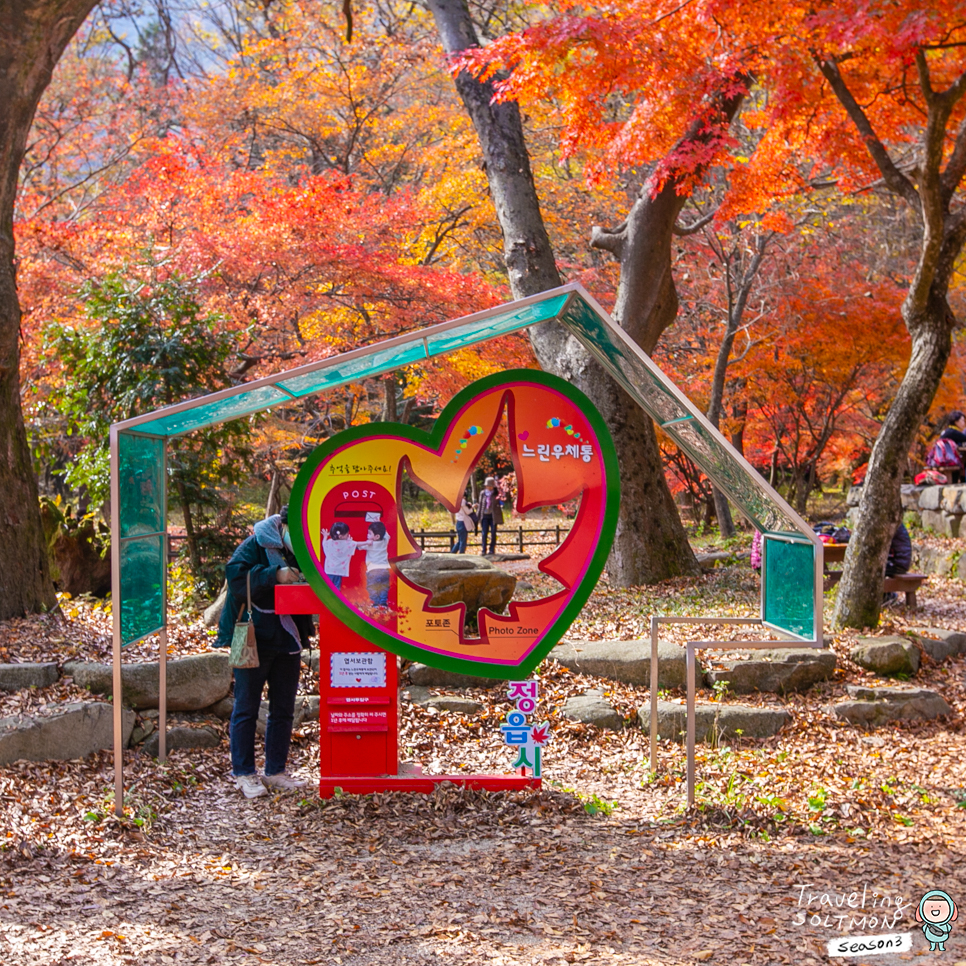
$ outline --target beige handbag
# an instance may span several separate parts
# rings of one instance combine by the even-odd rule
[[[232,668],[254,668],[259,666],[259,661],[252,612],[250,588],[250,572],[246,574],[247,588],[247,620],[241,620],[246,605],[241,606],[235,625],[230,651],[229,663]]]

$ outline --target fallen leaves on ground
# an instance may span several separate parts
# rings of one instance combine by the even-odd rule
[[[648,774],[646,738],[634,721],[649,692],[545,664],[538,717],[552,722],[543,790],[496,794],[443,786],[430,796],[399,794],[319,800],[310,784],[304,795],[244,801],[230,783],[227,750],[175,751],[165,765],[132,750],[125,754],[125,819],[112,816],[112,758],[107,752],[76,763],[18,763],[0,769],[0,961],[32,966],[77,963],[419,963],[439,959],[463,964],[609,963],[638,964],[825,962],[825,943],[849,929],[819,905],[821,895],[868,894],[853,934],[914,930],[913,904],[926,888],[960,887],[966,825],[966,659],[924,665],[915,684],[940,690],[955,712],[950,720],[888,726],[867,734],[834,718],[829,709],[848,683],[876,680],[847,660],[851,634],[833,641],[841,663],[835,679],[798,696],[742,695],[741,703],[784,705],[794,720],[777,738],[698,748],[699,805],[685,809],[684,749],[661,741],[656,775]],[[499,689],[472,691],[485,710],[473,716],[403,705],[399,755],[435,773],[506,772],[512,759],[498,728],[509,707]],[[758,583],[746,569],[734,567],[653,591],[600,589],[569,636],[645,638],[649,613],[685,609],[695,613],[754,612]],[[57,641],[70,640],[74,657],[106,660],[104,615],[81,601],[73,618],[37,618],[0,624],[0,644],[12,660],[66,659]],[[925,626],[966,627],[959,586],[931,577],[919,613],[896,612],[878,634]],[[598,687],[630,723],[622,733],[607,732],[560,717],[565,699]],[[295,734],[292,762],[312,784],[318,780],[318,726],[313,722]],[[873,896],[903,896],[899,925],[886,929],[872,923]],[[203,648],[206,638],[198,625],[180,626],[171,633],[177,654]],[[75,695],[69,683],[3,699],[33,705]],[[963,931],[954,928],[945,959],[966,959]],[[124,660],[154,657],[149,643]],[[925,948],[915,932],[913,953]]]

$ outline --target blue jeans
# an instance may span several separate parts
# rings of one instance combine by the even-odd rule
[[[326,573],[326,575],[332,583],[337,590],[341,590],[341,587],[343,579],[343,575],[331,574]]]
[[[450,553],[465,553],[467,544],[468,532],[465,523],[458,520],[455,525],[456,529],[456,541],[450,549]]]
[[[301,655],[259,649],[260,665],[256,668],[234,668],[234,703],[230,729],[230,746],[233,776],[255,775],[255,737],[262,692],[267,682],[268,689],[269,712],[265,735],[265,775],[274,775],[285,771],[290,744],[301,663]]]
[[[485,515],[480,518],[482,535],[482,554],[491,554],[495,553],[496,538],[497,528],[494,522],[492,515]],[[489,550],[487,550],[487,536],[489,531],[490,537],[490,543]]]
[[[372,606],[379,607],[388,607],[388,596],[390,584],[390,569],[383,568],[367,572],[367,589]]]

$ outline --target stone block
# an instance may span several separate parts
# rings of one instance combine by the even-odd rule
[[[559,644],[551,650],[549,656],[576,673],[584,673],[642,687],[650,687],[650,654],[651,644],[649,638],[629,641],[570,641]],[[686,687],[686,649],[670,642],[658,641],[658,687],[664,689]],[[696,667],[697,682],[701,683],[703,670],[699,662]]]
[[[930,628],[919,628],[909,633],[918,640],[927,639],[944,642],[949,648],[949,655],[966,654],[966,633],[942,628]]]
[[[740,738],[756,738],[771,737],[792,719],[789,713],[783,708],[701,703],[695,707],[696,741],[703,743],[716,743],[719,738],[732,740],[741,731]],[[658,705],[658,733],[660,737],[684,743],[686,726],[686,705],[659,700]],[[650,722],[650,707],[648,703],[640,708],[638,714],[644,732],[649,732]]]
[[[903,484],[901,487],[901,505],[904,510],[911,510],[918,511],[920,495],[924,487],[911,484]]]
[[[955,565],[955,552],[932,546],[921,546],[918,553],[918,564],[922,573],[948,576],[953,572]]]
[[[471,715],[480,713],[483,709],[483,705],[479,702],[464,697],[452,695],[430,695],[425,701],[421,702],[421,706],[441,711]]]
[[[930,720],[937,717],[951,714],[951,707],[937,691],[919,688],[847,686],[847,691],[851,699],[834,705],[833,710],[837,716],[854,724],[867,727],[874,727],[898,720]]]
[[[625,723],[623,718],[603,696],[599,690],[590,690],[581,695],[568,698],[564,703],[562,710],[563,717],[585,723],[591,724],[603,729],[614,730],[619,730],[623,728]]]
[[[728,682],[729,689],[736,693],[766,692],[781,693],[806,690],[814,684],[831,678],[835,668],[835,654],[830,649],[788,648],[752,652],[752,656],[744,660],[728,661],[723,669],[710,670],[704,675],[710,687],[719,682]]]
[[[856,646],[852,648],[850,655],[853,662],[866,669],[883,676],[894,676],[900,674],[914,675],[918,671],[920,663],[919,649],[909,640],[903,637],[887,636],[885,637],[860,637]]]
[[[927,486],[922,488],[919,497],[919,506],[920,510],[938,511],[941,506],[943,486]]]
[[[166,734],[166,751],[179,750],[214,748],[219,746],[222,740],[220,735],[212,729],[207,727],[194,728],[183,726],[176,726],[169,729]],[[142,747],[143,752],[150,757],[158,757],[159,749],[160,734],[156,731],[147,738]]]
[[[41,663],[0,664],[0,691],[15,691],[32,687],[43,688],[53,685],[58,680],[60,676],[56,662]]]
[[[168,661],[166,671],[167,693],[167,708],[171,711],[191,711],[205,708],[219,701],[229,693],[232,680],[232,670],[228,663],[228,649],[213,651]],[[137,710],[159,707],[159,688],[160,674],[158,661],[122,665],[122,699],[124,704]],[[113,688],[112,665],[84,662],[69,662],[64,665],[64,674],[73,678],[74,683],[97,694],[110,694]]]
[[[34,761],[79,759],[97,751],[113,748],[113,705],[103,702],[73,702],[52,707],[50,714],[31,716],[21,715],[0,719],[0,765],[25,759]],[[122,714],[122,739],[125,747],[128,743],[135,724],[135,715],[126,709]]]
[[[921,514],[923,528],[932,531],[938,535],[957,539],[959,535],[962,516],[939,510],[922,510]]]
[[[942,491],[941,509],[948,513],[956,515],[963,515],[966,511],[963,507],[962,502],[966,487],[959,485],[941,487]]]
[[[415,663],[408,668],[408,677],[411,684],[426,688],[493,688],[501,686],[503,682],[488,678],[479,677],[440,669],[421,664]]]

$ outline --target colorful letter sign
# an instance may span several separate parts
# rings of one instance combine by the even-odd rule
[[[398,654],[437,667],[494,678],[521,678],[535,668],[566,630],[590,595],[604,566],[613,539],[619,493],[617,460],[606,425],[586,397],[563,380],[535,370],[517,370],[488,377],[463,390],[442,412],[432,433],[385,422],[347,429],[318,447],[304,464],[293,487],[291,506],[301,523],[291,527],[295,552],[309,585],[332,612],[370,642]],[[400,490],[403,471],[453,513],[458,509],[473,469],[502,424],[504,414],[517,481],[517,511],[522,512],[579,498],[579,510],[566,540],[537,566],[563,586],[561,590],[538,601],[511,602],[505,615],[481,609],[475,634],[465,624],[465,604],[430,607],[431,592],[408,580],[395,563],[420,556],[401,511]]]

